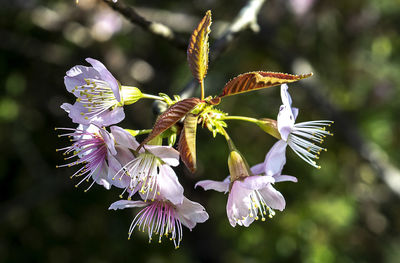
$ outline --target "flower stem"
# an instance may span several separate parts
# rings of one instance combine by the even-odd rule
[[[226,140],[230,151],[235,151],[236,149],[236,148],[232,140],[228,134],[225,129],[222,128],[222,133],[224,136]]]
[[[238,120],[245,121],[257,124],[259,123],[259,120],[254,118],[241,116],[222,116],[222,119],[225,120]]]
[[[165,98],[159,96],[148,94],[143,93],[142,96],[142,98],[152,99],[157,100],[164,101],[166,102]]]
[[[201,80],[200,84],[201,88],[201,100],[204,100],[204,94],[205,96],[204,91],[204,80]]]

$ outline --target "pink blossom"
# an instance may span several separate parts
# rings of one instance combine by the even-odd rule
[[[72,93],[77,97],[76,102],[72,105],[68,103],[64,103],[61,107],[68,113],[73,122],[86,125],[91,124],[95,124],[99,126],[108,126],[122,121],[125,117],[124,111],[122,106],[136,102],[142,95],[139,89],[134,87],[122,86],[119,83],[103,64],[99,61],[91,58],[85,60],[93,66],[89,67],[79,65],[74,67],[67,71],[64,80],[65,85],[68,91]]]
[[[269,175],[254,175],[248,168],[246,163],[241,156],[236,151],[232,151],[228,163],[231,175],[222,182],[207,180],[198,182],[195,187],[200,186],[206,190],[215,190],[221,192],[229,192],[228,200],[226,209],[228,218],[230,223],[234,228],[237,224],[248,227],[254,220],[258,220],[261,216],[261,221],[265,221],[266,216],[271,218],[275,213],[272,209],[277,209],[281,211],[285,208],[285,200],[281,193],[272,186],[276,181],[275,176]],[[257,165],[255,168],[262,171],[257,174],[266,174],[264,165]],[[279,168],[275,174],[277,178],[285,180],[285,178],[279,178],[280,173]],[[269,168],[272,165],[267,164]],[[267,159],[268,164],[270,159]]]
[[[72,145],[56,150],[59,151],[64,151],[63,155],[70,155],[63,159],[68,160],[76,158],[76,160],[66,164],[57,166],[58,167],[69,167],[77,165],[84,165],[78,170],[70,177],[82,177],[81,181],[76,186],[80,184],[85,180],[89,180],[90,176],[94,180],[87,190],[96,182],[97,183],[104,186],[106,189],[110,189],[111,185],[108,179],[108,166],[116,163],[113,157],[116,153],[114,141],[109,133],[105,130],[101,129],[94,125],[84,127],[81,124],[77,129],[69,128],[56,128],[56,130],[64,130],[68,132],[58,136],[61,137],[68,136],[72,142]]]
[[[288,86],[284,83],[281,87],[281,93],[282,103],[277,118],[278,130],[284,143],[278,144],[281,148],[280,151],[284,151],[287,145],[302,159],[311,165],[317,168],[320,168],[313,159],[319,159],[319,154],[323,151],[327,150],[315,144],[318,143],[322,143],[327,135],[333,135],[328,131],[326,131],[326,126],[330,126],[333,121],[325,120],[311,121],[299,123],[295,123],[298,113],[298,109],[290,106],[292,105],[292,100],[288,90]]]
[[[111,130],[116,142],[118,154],[115,157],[118,161],[120,165],[110,170],[110,178],[113,185],[123,189],[129,193],[128,200],[138,191],[142,195],[144,200],[150,199],[154,200],[159,191],[163,191],[165,198],[175,204],[182,203],[183,197],[183,188],[179,182],[175,173],[171,166],[175,166],[179,165],[179,152],[172,147],[168,146],[154,145],[145,145],[139,152],[135,152],[139,144],[133,136],[123,129],[116,126],[112,126]]]
[[[129,240],[135,228],[143,232],[148,231],[149,242],[151,242],[153,234],[158,236],[159,243],[161,243],[163,236],[167,237],[174,242],[175,248],[179,248],[180,243],[182,239],[183,233],[182,224],[191,230],[197,225],[195,224],[205,222],[209,217],[203,206],[195,202],[191,201],[182,195],[182,203],[178,204],[174,204],[165,198],[162,193],[153,200],[149,202],[141,201],[120,200],[113,203],[108,209],[115,209],[113,210],[137,207],[144,207],[136,216],[131,223],[128,234],[128,238]]]

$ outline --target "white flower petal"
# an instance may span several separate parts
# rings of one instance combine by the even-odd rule
[[[286,158],[285,154],[287,145],[286,141],[280,140],[276,142],[267,154],[265,159],[264,162],[265,168],[264,166],[264,171],[265,175],[272,176],[280,175],[284,166],[286,162]]]
[[[225,180],[221,182],[222,181],[204,180],[200,181],[196,183],[195,188],[198,186],[202,187],[205,190],[215,190],[215,191],[227,193],[229,190],[229,183],[230,185],[229,179],[229,175]]]
[[[226,206],[227,211],[227,215],[230,223],[233,227],[240,221],[246,218],[249,214],[249,208],[251,203],[250,196],[252,191],[242,187],[236,180],[233,184],[228,197],[227,208]]]
[[[150,203],[147,203],[143,201],[134,201],[124,200],[120,200],[111,204],[109,208],[107,209],[111,210],[111,209],[115,210],[128,208],[139,207],[143,207],[148,205]]]
[[[86,58],[86,61],[92,65],[94,69],[98,72],[102,80],[106,81],[110,86],[111,90],[113,91],[114,95],[118,102],[121,102],[121,98],[120,93],[119,86],[118,82],[114,77],[103,64],[99,61],[95,59],[90,58]]]
[[[278,130],[280,134],[282,139],[287,142],[287,139],[294,126],[295,120],[292,111],[291,107],[286,105],[281,105],[280,109],[278,114],[277,121]]]
[[[289,88],[287,84],[282,84],[281,87],[281,91],[280,89],[281,94],[281,98],[283,105],[291,106],[292,102],[291,96],[290,95],[288,91],[288,87]]]
[[[203,206],[196,202],[194,202],[184,197],[183,202],[182,204],[177,207],[177,212],[179,213],[182,224],[189,228],[191,230],[194,228],[197,223],[202,223],[208,220],[209,216],[207,212],[205,210]]]
[[[278,191],[270,184],[265,188],[261,189],[260,188],[259,192],[265,201],[267,205],[271,207],[273,209],[277,209],[281,211],[283,211],[285,207],[285,200],[282,194]]]
[[[297,178],[293,176],[285,175],[277,175],[279,176],[274,176],[275,182],[281,182],[285,181],[298,182]]]
[[[116,143],[122,146],[127,147],[131,149],[135,150],[138,148],[139,144],[134,136],[133,136],[128,132],[122,128],[118,126],[114,126],[110,127],[111,132],[115,139]]]
[[[179,164],[179,152],[172,147],[168,146],[150,145],[146,145],[145,148],[147,150],[159,158],[166,163],[172,166],[178,166]]]
[[[248,176],[250,177],[246,177],[243,181],[237,181],[233,184],[237,184],[241,187],[245,188],[249,190],[256,190],[264,188],[268,185],[275,182],[274,178],[271,176]]]
[[[162,198],[168,199],[171,203],[176,204],[182,204],[184,198],[183,194],[184,190],[182,186],[179,182],[177,177],[173,169],[168,165],[165,165],[165,164],[158,168],[161,170],[157,176],[157,182],[159,191]]]

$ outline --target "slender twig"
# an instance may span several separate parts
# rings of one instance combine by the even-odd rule
[[[138,14],[134,8],[125,4],[121,0],[117,1],[109,0],[102,0],[107,4],[113,9],[121,14],[132,23],[141,27],[151,33],[161,38],[166,40],[172,44],[178,49],[186,51],[187,45],[187,41],[175,32],[169,27],[161,23],[150,21]]]

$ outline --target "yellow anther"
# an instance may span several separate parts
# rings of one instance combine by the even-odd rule
[[[121,198],[122,199],[123,198],[122,194],[118,196]]]

